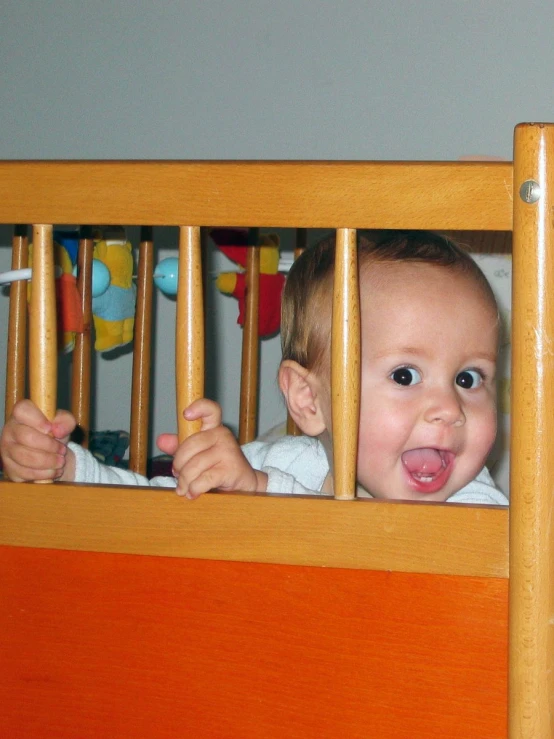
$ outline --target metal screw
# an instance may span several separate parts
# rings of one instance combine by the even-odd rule
[[[521,199],[525,202],[530,204],[538,201],[541,195],[541,188],[538,182],[531,180],[526,180],[521,186],[519,192]]]

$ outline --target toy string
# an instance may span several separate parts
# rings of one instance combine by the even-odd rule
[[[31,279],[32,273],[32,268],[22,268],[24,269],[11,270],[1,273],[0,274],[0,285],[10,284],[15,281],[22,280],[27,280]],[[55,267],[55,277],[61,276],[63,272],[60,266]]]

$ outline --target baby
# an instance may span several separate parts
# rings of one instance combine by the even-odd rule
[[[477,265],[465,251],[441,236],[426,232],[391,232],[374,243],[362,242],[358,248],[361,298],[361,397],[357,473],[358,495],[386,499],[507,505],[507,499],[496,487],[484,465],[496,436],[496,398],[495,375],[499,328],[498,310],[491,288]],[[240,448],[231,431],[221,424],[220,406],[206,398],[197,401],[184,411],[186,419],[202,421],[202,430],[180,444],[174,434],[162,434],[157,441],[161,450],[174,456],[172,477],[149,480],[132,472],[101,465],[84,449],[67,441],[76,424],[71,414],[60,410],[52,423],[28,400],[18,404],[3,430],[0,445],[5,470],[12,480],[56,479],[83,482],[176,486],[178,493],[192,499],[211,489],[295,493],[333,494],[331,394],[330,383],[330,336],[335,248],[331,242],[323,242],[305,251],[291,268],[283,295],[281,334],[283,355],[277,378],[289,412],[304,436],[283,438],[273,442],[253,442]]]

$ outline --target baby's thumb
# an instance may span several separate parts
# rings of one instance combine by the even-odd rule
[[[203,398],[193,402],[184,412],[183,415],[186,420],[190,422],[200,421],[200,424],[194,424],[193,431],[207,431],[216,428],[220,425],[222,420],[221,408],[216,402]]]
[[[76,421],[74,416],[66,410],[58,410],[54,419],[52,422],[52,434],[55,438],[64,442],[65,443],[69,438],[69,437],[76,427]]]
[[[176,434],[165,433],[158,436],[157,441],[157,445],[160,450],[164,453],[172,456],[176,453],[178,446],[178,438]]]

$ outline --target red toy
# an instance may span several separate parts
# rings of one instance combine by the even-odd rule
[[[279,237],[275,234],[266,234],[259,237],[260,255],[259,337],[272,336],[280,330],[281,295],[286,276],[278,272],[279,258]],[[238,299],[239,309],[238,323],[243,327],[245,318],[246,277],[245,272],[248,243],[248,229],[213,228],[209,234],[218,248],[242,269],[238,272],[223,272],[218,277],[216,283],[219,290]]]

